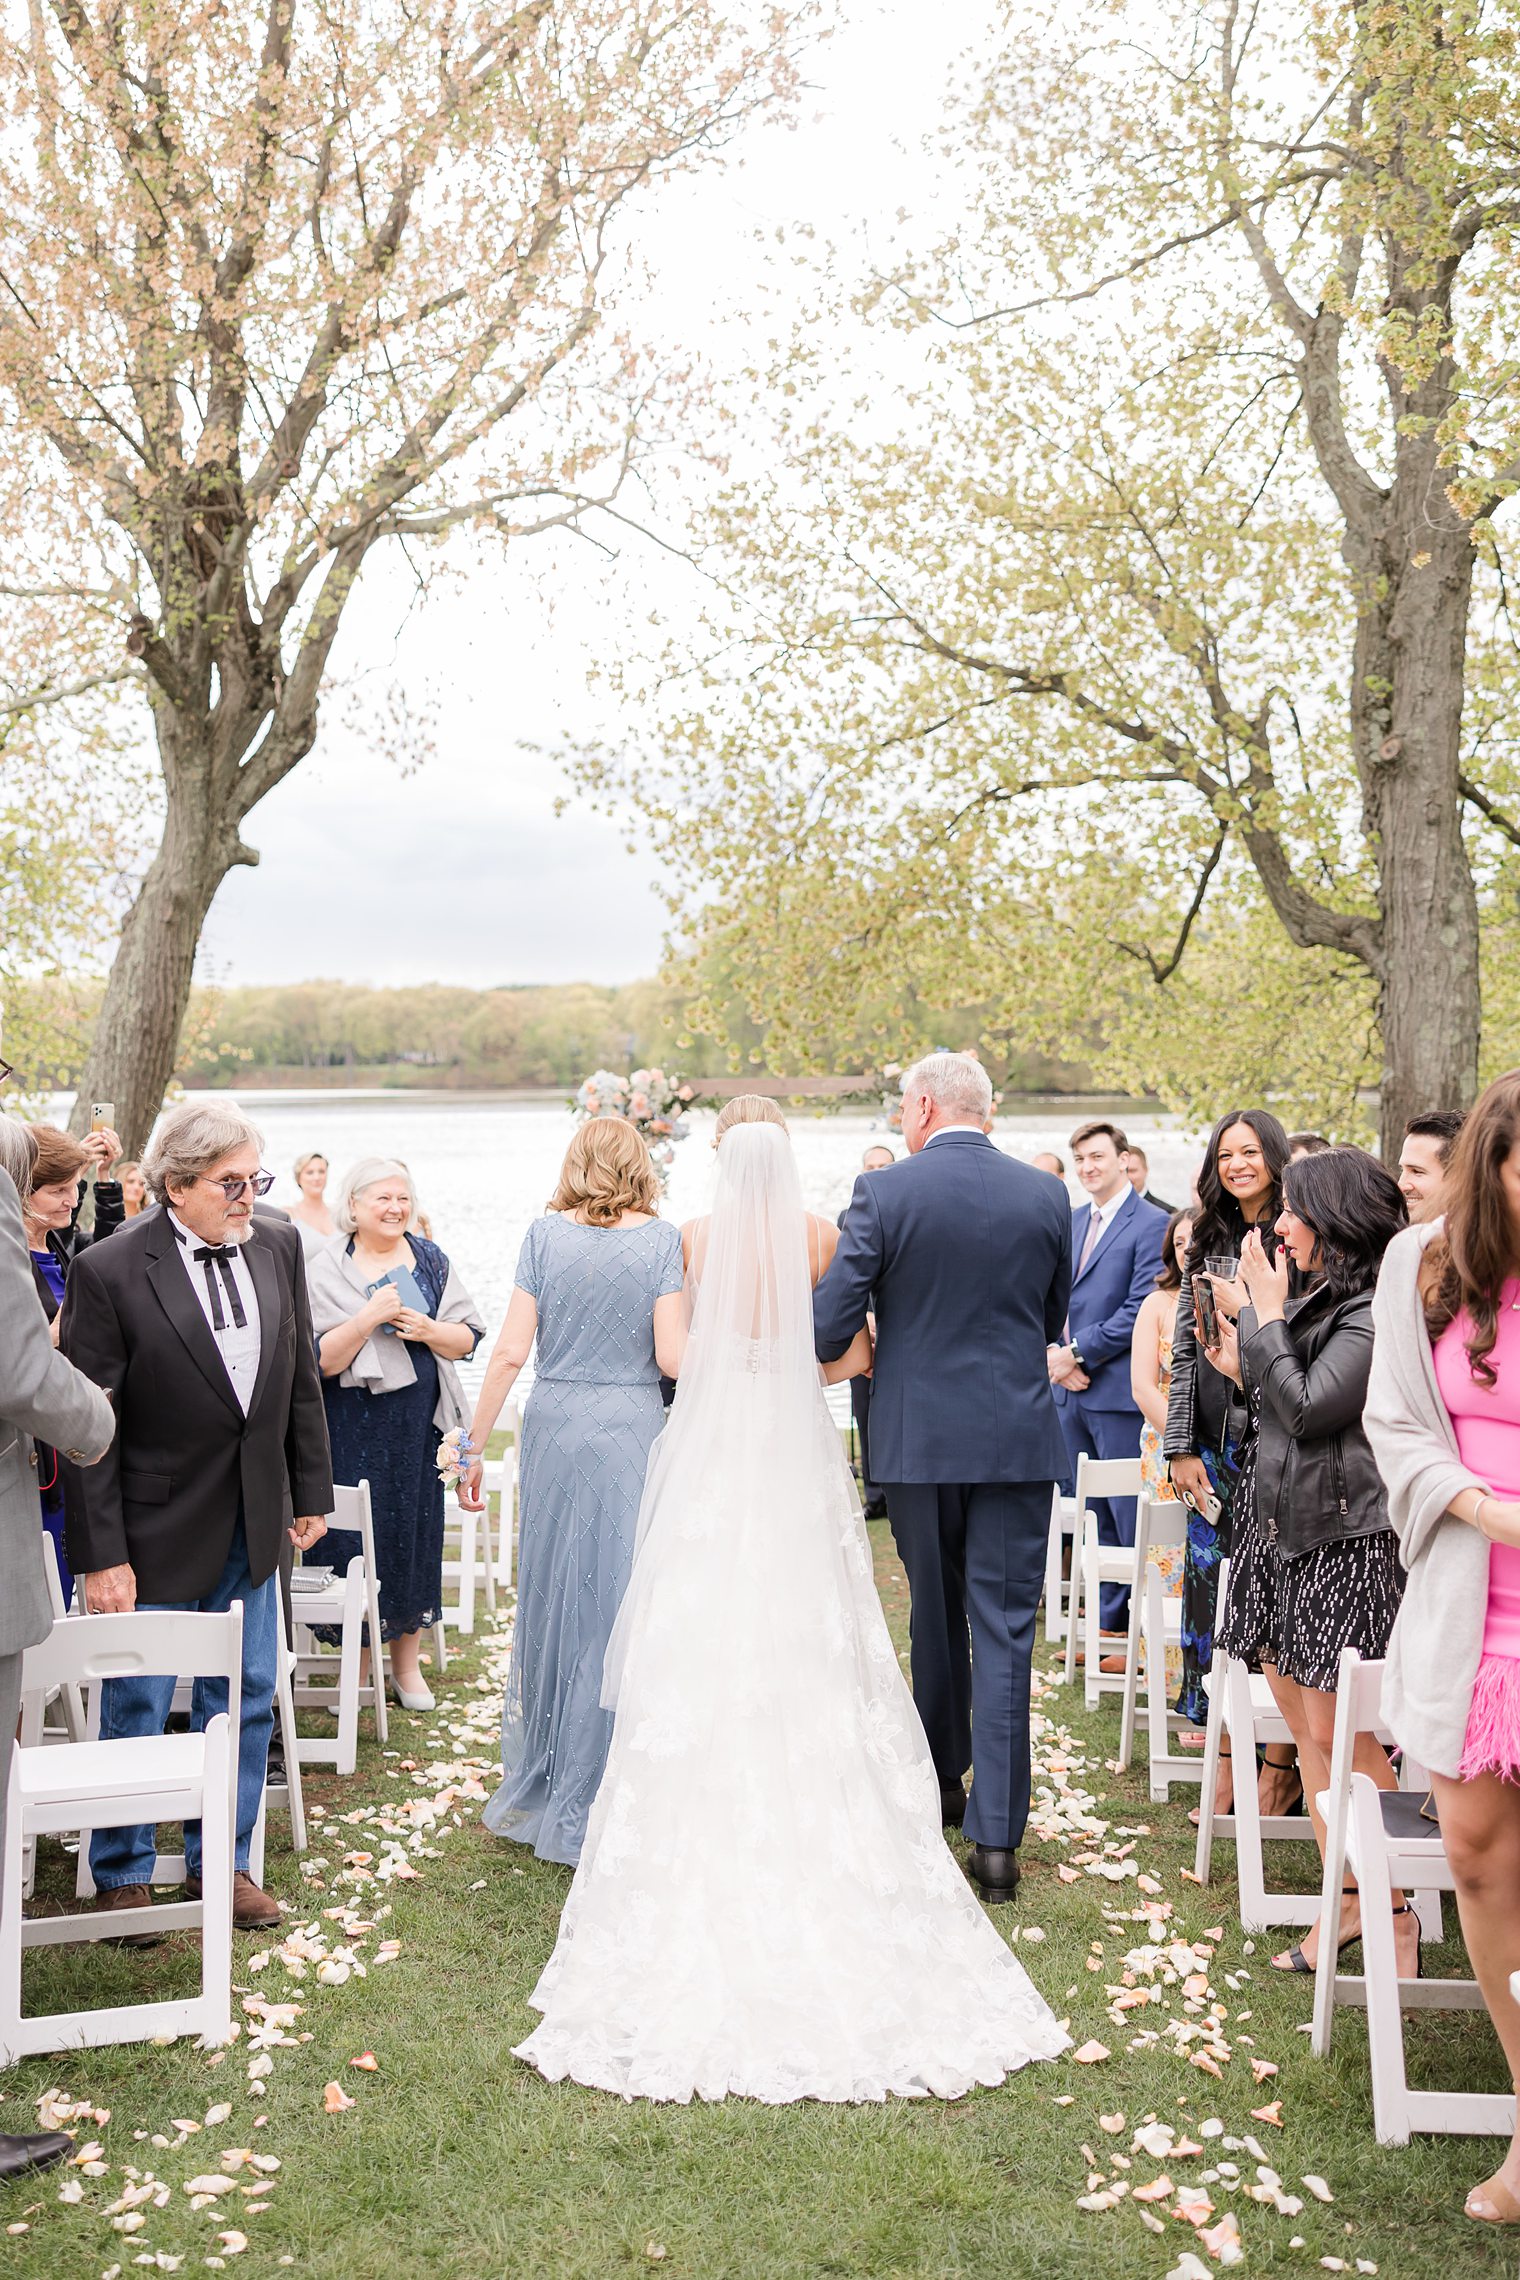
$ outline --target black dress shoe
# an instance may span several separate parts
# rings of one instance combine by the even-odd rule
[[[967,1859],[967,1873],[982,1900],[989,1905],[1012,1901],[1016,1896],[1020,1878],[1018,1856],[1015,1850],[988,1848],[975,1843]]]
[[[964,1786],[960,1783],[941,1782],[941,1826],[960,1828],[964,1822],[967,1800]]]
[[[888,1509],[885,1497],[879,1495],[872,1498],[864,1507],[864,1516],[869,1522],[888,1518]]]
[[[0,2183],[16,2179],[29,2172],[49,2168],[74,2150],[74,2140],[60,2131],[35,2135],[0,2135]]]

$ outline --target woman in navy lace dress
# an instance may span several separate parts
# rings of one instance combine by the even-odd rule
[[[524,1241],[509,1309],[489,1364],[469,1440],[483,1450],[507,1394],[537,1340],[536,1374],[523,1421],[520,1467],[520,1563],[516,1630],[503,1714],[503,1780],[483,1816],[490,1829],[568,1866],[578,1863],[590,1808],[604,1770],[613,1719],[601,1706],[603,1664],[610,1632],[628,1583],[647,1458],[664,1421],[659,1372],[676,1375],[684,1342],[680,1230],[657,1219],[658,1183],[647,1149],[632,1127],[618,1118],[599,1118],[581,1127],[567,1153],[557,1192]],[[461,1482],[462,1498],[478,1502],[481,1466],[475,1458]]]
[[[421,1637],[441,1616],[444,1497],[436,1462],[441,1434],[463,1420],[463,1399],[454,1365],[471,1354],[485,1329],[443,1250],[415,1230],[416,1200],[407,1167],[392,1160],[368,1159],[349,1171],[335,1213],[340,1232],[307,1261],[313,1324],[318,1339],[335,1481],[351,1485],[367,1479],[371,1491],[383,1639],[390,1646],[392,1685],[404,1707],[428,1711],[435,1703],[418,1661]],[[340,1575],[362,1548],[357,1534],[330,1529],[323,1553]]]

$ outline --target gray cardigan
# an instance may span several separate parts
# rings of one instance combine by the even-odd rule
[[[1383,1701],[1385,1719],[1397,1739],[1422,1767],[1450,1778],[1457,1778],[1486,1619],[1489,1557],[1488,1538],[1447,1509],[1462,1490],[1488,1488],[1460,1460],[1453,1425],[1440,1395],[1417,1281],[1421,1254],[1440,1224],[1411,1227],[1395,1237],[1384,1258],[1374,1302],[1375,1343],[1363,1424],[1385,1481],[1407,1581],[1388,1652]]]

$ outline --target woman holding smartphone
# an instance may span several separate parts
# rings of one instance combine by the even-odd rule
[[[1221,1317],[1209,1360],[1243,1389],[1249,1420],[1235,1495],[1229,1581],[1217,1628],[1223,1651],[1262,1671],[1295,1741],[1315,1838],[1323,1852],[1324,1828],[1314,1802],[1328,1783],[1341,1652],[1349,1645],[1368,1661],[1385,1657],[1404,1584],[1386,1494],[1362,1421],[1373,1352],[1373,1290],[1388,1242],[1408,1223],[1405,1202],[1389,1171],[1359,1148],[1337,1147],[1290,1163],[1276,1229],[1283,1247],[1271,1257],[1258,1228],[1244,1239],[1238,1274],[1247,1302],[1236,1325]],[[1357,1736],[1354,1764],[1383,1789],[1397,1786],[1387,1755],[1371,1733]],[[1418,1973],[1419,1928],[1401,1895],[1394,1894],[1402,1976]],[[1299,1944],[1272,1959],[1277,1969],[1307,1974],[1315,1970],[1321,1927],[1317,1922]],[[1349,1883],[1341,1911],[1341,1948],[1360,1938],[1355,1886]]]
[[[1228,1111],[1212,1129],[1198,1183],[1198,1204],[1174,1326],[1171,1381],[1163,1446],[1173,1484],[1189,1507],[1182,1594],[1183,1683],[1176,1708],[1200,1727],[1207,1723],[1208,1703],[1202,1680],[1211,1666],[1219,1565],[1230,1549],[1230,1508],[1238,1470],[1238,1447],[1247,1422],[1238,1390],[1199,1344],[1195,1292],[1205,1307],[1233,1303],[1234,1275],[1246,1236],[1254,1226],[1271,1230],[1281,1208],[1281,1182],[1289,1160],[1288,1136],[1278,1118],[1263,1109]],[[1290,1808],[1297,1779],[1291,1765],[1279,1765],[1264,1778],[1263,1809],[1277,1814]],[[1234,1799],[1228,1756],[1222,1758],[1215,1810],[1228,1811]],[[1285,1802],[1278,1793],[1285,1776],[1290,1792]]]

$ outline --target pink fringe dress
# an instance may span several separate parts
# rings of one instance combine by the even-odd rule
[[[1437,1341],[1434,1358],[1438,1387],[1453,1424],[1461,1460],[1502,1499],[1520,1499],[1520,1278],[1506,1283],[1502,1294],[1496,1344],[1488,1358],[1497,1375],[1492,1389],[1475,1380],[1463,1345],[1472,1328],[1465,1314],[1457,1318]],[[1461,1768],[1464,1780],[1486,1773],[1520,1782],[1520,1548],[1495,1543],[1490,1549],[1488,1597],[1482,1652],[1469,1712]]]

